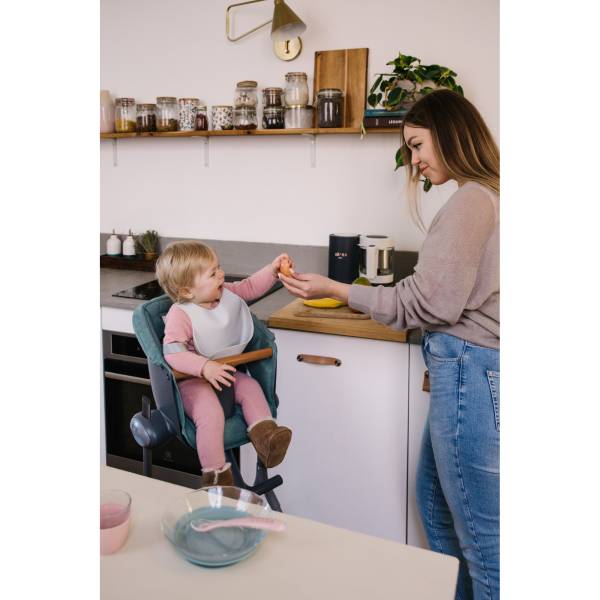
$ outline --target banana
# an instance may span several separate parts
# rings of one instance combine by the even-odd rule
[[[318,308],[337,308],[346,305],[346,303],[336,299],[330,298],[320,298],[322,299],[305,300],[303,301],[304,305],[311,307]]]

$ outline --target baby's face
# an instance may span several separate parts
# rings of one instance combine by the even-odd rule
[[[182,295],[192,302],[199,305],[206,305],[210,308],[214,308],[220,301],[222,295],[224,279],[224,273],[217,261],[216,257],[207,268],[201,273],[196,273],[193,280],[192,286],[182,291]]]

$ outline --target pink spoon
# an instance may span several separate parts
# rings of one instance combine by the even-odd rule
[[[210,520],[201,522],[200,520],[193,521],[190,525],[196,532],[205,533],[218,528],[231,527],[241,527],[279,532],[284,532],[286,527],[283,521],[276,519],[261,517],[244,517],[235,519],[223,520]]]

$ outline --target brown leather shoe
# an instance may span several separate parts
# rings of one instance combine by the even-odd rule
[[[202,476],[202,487],[217,486],[234,486],[233,476],[230,463],[220,471],[211,470],[209,471],[203,471]]]
[[[248,433],[248,435],[256,451],[258,456],[265,467],[270,468],[279,465],[283,460],[291,440],[292,432],[289,428],[277,425],[273,420],[265,420],[254,425]]]

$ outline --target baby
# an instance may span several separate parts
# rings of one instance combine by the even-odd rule
[[[289,428],[278,425],[272,418],[269,406],[258,382],[244,372],[237,372],[233,366],[220,363],[213,359],[242,353],[253,336],[254,328],[251,314],[245,301],[259,297],[271,288],[277,279],[277,274],[283,262],[293,266],[291,259],[285,254],[278,256],[273,262],[246,279],[233,283],[226,283],[215,252],[209,247],[199,242],[183,241],[170,244],[164,251],[157,262],[156,269],[160,285],[174,302],[166,316],[163,349],[165,359],[173,369],[194,376],[178,384],[185,412],[195,422],[197,450],[202,468],[202,485],[234,485],[230,463],[225,463],[224,444],[224,415],[222,407],[213,388],[220,391],[225,386],[234,388],[235,402],[240,405],[248,428],[248,435],[262,463],[268,468],[282,463],[293,434]]]

